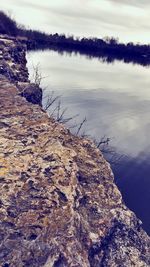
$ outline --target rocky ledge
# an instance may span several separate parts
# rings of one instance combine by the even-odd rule
[[[38,267],[42,266],[49,267],[125,267],[135,266],[139,267],[150,266],[150,239],[141,227],[141,223],[136,217],[124,204],[120,193],[115,184],[111,169],[101,153],[90,140],[83,139],[72,135],[63,125],[56,122],[45,113],[37,103],[41,104],[41,90],[30,85],[26,68],[25,49],[22,40],[1,36],[0,41],[0,117],[0,231],[0,266],[5,267]],[[26,88],[28,88],[29,95],[24,94]]]

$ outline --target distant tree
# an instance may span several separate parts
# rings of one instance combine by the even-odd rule
[[[104,41],[109,44],[114,45],[116,45],[119,41],[119,39],[118,38],[110,37],[104,37]]]
[[[0,11],[0,33],[2,34],[6,34],[14,36],[18,35],[17,34],[17,25],[16,21],[12,19],[12,18],[2,11]]]

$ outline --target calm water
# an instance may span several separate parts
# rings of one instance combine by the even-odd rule
[[[87,121],[82,130],[98,140],[105,136],[111,138],[110,147],[116,153],[111,153],[105,156],[116,162],[112,166],[115,176],[116,182],[122,193],[125,202],[130,209],[134,211],[143,222],[143,226],[148,233],[150,233],[150,145],[149,137],[150,129],[150,68],[143,67],[138,65],[127,64],[120,62],[116,62],[112,64],[104,63],[97,59],[89,59],[84,56],[63,54],[63,56],[53,51],[46,51],[42,52],[35,52],[29,53],[27,58],[30,77],[33,75],[33,67],[40,63],[40,70],[43,76],[42,85],[47,86],[43,94],[46,95],[54,91],[56,96],[61,94],[61,101],[63,109],[67,107],[66,116],[80,115],[74,120],[73,124],[81,122],[86,117]]]

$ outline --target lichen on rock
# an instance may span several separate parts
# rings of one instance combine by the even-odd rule
[[[100,151],[95,146],[92,141],[74,136],[63,125],[56,122],[46,114],[39,105],[34,105],[21,96],[27,84],[30,92],[30,85],[25,64],[25,50],[20,41],[0,36],[0,45],[3,51],[13,49],[14,53],[7,53],[7,59],[2,59],[2,66],[7,65],[5,71],[1,72],[0,84],[0,186],[0,266],[39,267],[127,267],[134,266],[139,267],[150,266],[150,239],[143,230],[141,223],[136,217],[124,204],[120,193],[114,182],[112,170]],[[13,58],[17,58],[18,44],[21,53],[16,62]],[[10,61],[15,65],[11,67]],[[35,97],[36,92],[34,88]]]
[[[0,34],[0,74],[3,75],[8,78],[8,80],[15,84],[20,92],[21,96],[25,97],[28,101],[34,104],[37,104],[42,105],[42,89],[37,85],[33,83],[30,83],[28,77],[28,71],[26,65],[26,47],[24,38],[20,38],[16,39],[15,37],[1,36]]]

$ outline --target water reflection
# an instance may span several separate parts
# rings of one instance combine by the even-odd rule
[[[62,56],[65,55],[75,56],[82,55],[89,59],[97,58],[100,62],[105,63],[111,64],[115,62],[117,59],[117,61],[121,61],[125,63],[132,63],[133,65],[138,64],[145,67],[150,65],[150,60],[149,53],[142,51],[143,48],[140,48],[140,53],[135,53],[134,49],[130,51],[126,50],[129,48],[126,48],[122,51],[117,50],[117,51],[106,51],[100,48],[99,47],[98,51],[93,48],[93,49],[89,51],[83,48],[81,49],[74,47],[72,49],[67,46],[62,46],[52,45],[49,47],[49,51],[53,51],[58,53],[58,54]],[[41,51],[45,51],[47,48],[47,46],[44,47],[43,45],[38,47],[36,47],[32,49],[28,48],[33,52],[38,50]]]
[[[68,108],[66,112],[66,116],[80,115],[74,121],[78,124],[85,116],[87,119],[85,126],[86,135],[87,134],[98,140],[104,135],[111,138],[111,145],[113,149],[118,164],[113,165],[116,181],[129,208],[135,211],[144,224],[144,228],[150,233],[150,208],[149,204],[150,196],[150,180],[149,176],[150,170],[150,148],[149,141],[150,123],[149,119],[150,109],[150,70],[139,65],[125,64],[121,62],[117,62],[108,65],[106,62],[101,62],[97,58],[90,60],[80,55],[72,55],[71,57],[67,54],[60,55],[57,52],[47,51],[42,52],[33,52],[28,54],[28,66],[32,77],[32,64],[36,65],[40,61],[41,71],[45,79],[42,80],[43,86],[48,86],[44,93],[48,95],[50,91],[54,90],[56,95],[60,95],[64,108]],[[107,154],[109,159],[112,155]]]
[[[128,207],[135,212],[138,217],[143,221],[143,226],[148,233],[150,234],[150,209],[149,205],[150,201],[150,179],[149,175],[150,171],[150,152],[146,152],[142,151],[144,152],[139,153],[136,157],[133,158],[128,155],[127,157],[120,158],[120,160],[119,165],[114,166],[113,169],[116,178],[116,182],[121,191],[124,200]],[[150,147],[149,146],[149,151],[150,151]]]

